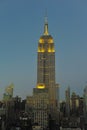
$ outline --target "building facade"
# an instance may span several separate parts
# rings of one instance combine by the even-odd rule
[[[6,101],[10,100],[13,96],[13,94],[14,84],[12,82],[10,85],[5,88],[5,93],[3,95],[3,100]]]
[[[55,77],[55,53],[54,42],[53,37],[49,34],[48,29],[48,22],[46,17],[45,19],[44,27],[44,31],[43,35],[39,38],[37,54],[37,83],[36,88],[33,89],[33,96],[31,96],[27,97],[27,101],[26,105],[27,111],[30,109],[32,109],[31,112],[33,116],[33,119],[34,123],[39,123],[37,124],[44,128],[47,128],[49,124],[49,116],[50,114],[51,118],[58,121],[59,105],[59,84],[56,84]]]
[[[66,105],[66,116],[69,117],[70,117],[70,88],[69,86],[65,92]]]
[[[77,95],[74,91],[71,95],[70,105],[71,109],[71,114],[73,115],[74,113],[75,116],[78,115],[79,103],[79,95]]]
[[[37,88],[40,88],[41,86],[45,88],[48,88],[49,90],[49,99],[51,104],[55,107],[57,104],[58,106],[57,98],[58,96],[56,92],[58,91],[58,89],[59,85],[56,85],[55,76],[55,50],[53,37],[49,34],[48,29],[48,22],[46,17],[45,19],[44,29],[44,33],[40,38],[38,44],[38,52],[37,56],[38,54],[37,61]]]
[[[30,96],[27,97],[27,102],[28,100],[27,105],[27,109],[30,111],[28,111],[31,118],[32,120],[33,118],[32,122],[35,124],[39,124],[37,125],[39,126],[46,129],[48,125],[48,119],[49,113],[48,115],[49,111],[48,113],[49,108],[48,110],[49,105],[48,90],[46,89],[38,89],[34,88],[33,92],[33,96],[32,97]]]
[[[87,85],[84,90],[84,110],[85,122],[87,125]]]

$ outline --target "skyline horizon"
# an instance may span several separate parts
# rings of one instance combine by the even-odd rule
[[[83,88],[81,96],[78,92],[74,91],[71,91],[71,90],[70,86],[68,86],[66,87],[64,91],[64,93],[65,94],[65,92],[68,88],[69,87],[70,88],[70,98],[73,92],[74,93],[79,96],[82,97],[84,96],[84,90],[87,86],[87,85]],[[26,96],[24,97],[23,98],[19,92],[19,95],[16,95],[16,92],[14,96],[14,88],[16,87],[13,87],[13,97],[19,96],[17,97],[19,97],[23,100],[26,99],[27,96],[32,96],[33,94],[33,90],[32,88],[32,93],[28,95],[24,95]],[[9,87],[11,84],[15,86],[13,82],[9,84],[4,88],[4,91],[1,97],[2,97],[2,99],[0,99],[1,100],[3,100],[3,95],[5,93],[5,89]],[[65,100],[65,96],[64,94],[64,96],[64,97],[61,97],[60,99],[60,93],[59,96],[59,101],[64,101]],[[60,91],[60,86],[59,88],[59,93]],[[60,84],[59,83],[59,85],[60,85]]]

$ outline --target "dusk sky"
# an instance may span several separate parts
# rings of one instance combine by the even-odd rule
[[[22,97],[22,98],[26,98],[27,95],[32,95],[32,91],[35,86],[36,88],[37,78],[37,53],[38,41],[44,30],[44,23],[45,11],[47,10],[48,21],[49,27],[49,33],[53,36],[55,44],[56,56],[56,82],[60,84],[60,99],[65,97],[64,94],[65,89],[69,86],[70,86],[71,90],[71,92],[75,91],[78,95],[83,95],[83,91],[85,86],[87,83],[87,0],[0,0],[0,99],[2,99],[5,88],[11,83],[15,84],[14,85],[14,96],[18,95]]]

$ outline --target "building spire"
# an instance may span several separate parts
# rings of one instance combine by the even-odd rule
[[[44,29],[44,35],[48,35],[49,34],[48,31],[48,23],[47,14],[47,10],[45,14],[45,18]]]

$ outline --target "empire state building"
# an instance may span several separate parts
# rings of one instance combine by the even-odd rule
[[[44,32],[42,36],[41,35],[38,42],[37,59],[37,84],[35,88],[33,88],[33,96],[27,96],[26,105],[27,103],[27,111],[29,111],[29,109],[32,109],[31,115],[34,115],[32,116],[31,116],[34,123],[36,123],[36,122],[41,126],[46,129],[49,125],[49,121],[48,120],[50,114],[51,116],[51,118],[56,120],[57,122],[58,118],[59,100],[59,92],[58,88],[59,88],[58,84],[56,84],[55,77],[55,53],[54,42],[53,37],[49,34],[48,29],[48,22],[46,17],[45,19],[44,28]]]
[[[44,32],[42,36],[40,38],[38,44],[38,49],[37,64],[37,88],[41,89],[42,88],[46,88],[44,89],[48,88],[49,93],[49,97],[50,101],[52,104],[53,106],[53,104],[56,105],[57,98],[58,96],[57,89],[58,84],[55,83],[55,53],[54,42],[53,37],[49,34],[48,29],[48,22],[46,17],[45,19],[44,28]]]
[[[55,83],[55,52],[54,45],[54,41],[51,35],[49,34],[48,29],[48,24],[47,19],[45,19],[44,30],[44,34],[40,37],[38,45],[38,57],[37,61],[38,59],[37,64],[37,84],[41,86],[41,85],[45,87],[46,88],[53,87]]]

